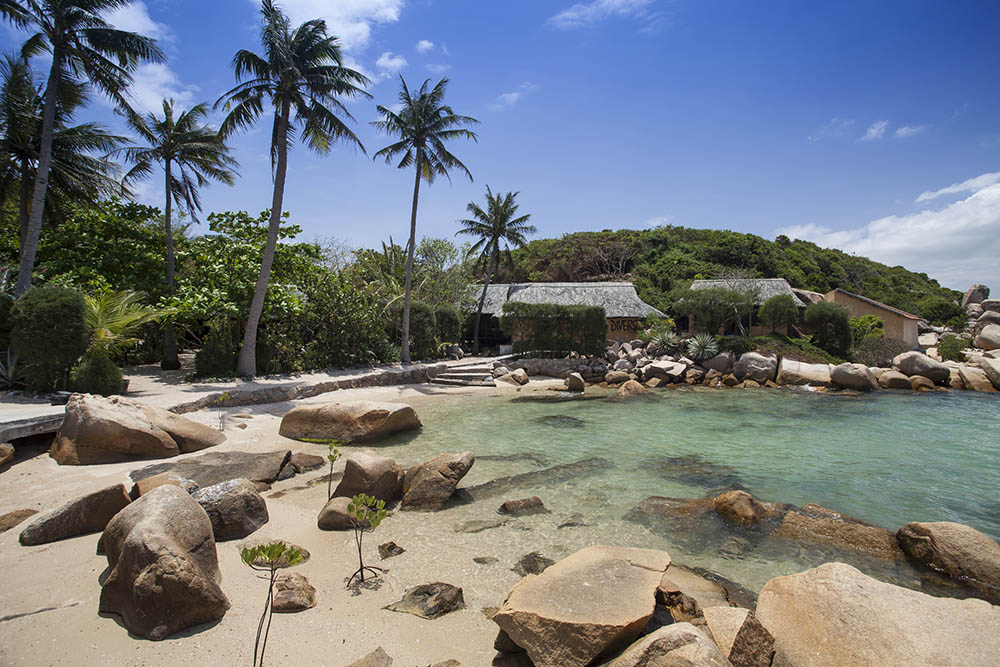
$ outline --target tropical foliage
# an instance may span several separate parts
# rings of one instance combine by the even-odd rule
[[[812,332],[812,341],[819,347],[831,354],[840,357],[848,356],[852,341],[852,333],[849,321],[850,317],[849,310],[841,304],[824,301],[820,301],[812,304],[806,308],[803,319]]]

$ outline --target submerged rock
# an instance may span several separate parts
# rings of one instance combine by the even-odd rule
[[[899,544],[908,557],[917,562],[945,573],[982,592],[987,600],[1000,605],[1000,544],[986,535],[966,525],[950,522],[914,522],[901,527],[896,536]]]
[[[406,473],[403,487],[404,493],[402,504],[402,510],[420,510],[429,511],[442,509],[454,491],[458,483],[467,473],[475,462],[475,455],[469,452],[443,454],[411,468]]]
[[[1000,651],[1000,608],[981,600],[940,598],[878,581],[843,563],[828,563],[802,573],[771,579],[760,593],[756,615],[775,639],[775,664],[784,667],[881,667],[887,665],[930,665],[964,667],[992,664]]]
[[[891,532],[885,529],[842,514],[813,503],[810,503],[786,513],[780,525],[771,533],[772,537],[786,538],[803,542],[811,542],[879,559],[900,560],[904,555]]]
[[[544,513],[549,513],[538,496],[506,501],[501,505],[497,511],[501,514],[506,514],[514,516],[520,516]]]
[[[385,607],[388,610],[413,614],[423,618],[432,619],[464,607],[464,599],[462,589],[446,583],[437,582],[409,588],[405,593],[402,599]]]
[[[770,503],[761,502],[745,491],[737,490],[718,495],[715,499],[714,504],[715,510],[725,519],[733,523],[750,528],[755,528],[766,522],[773,521],[782,515],[780,508]]]
[[[21,532],[19,540],[22,545],[29,546],[47,543],[81,535],[103,531],[113,517],[131,502],[123,484],[116,484],[77,499],[34,521]]]
[[[730,466],[713,462],[705,459],[698,455],[687,455],[647,460],[643,465],[648,469],[667,479],[689,485],[700,486],[705,488],[742,487],[742,479],[738,470]]]
[[[663,551],[617,547],[590,547],[581,550],[550,567],[539,575],[528,575],[512,588],[500,610],[492,619],[516,646],[523,648],[537,667],[582,667],[592,664],[598,656],[623,647],[634,641],[653,614],[655,589],[670,563],[670,556]]]
[[[474,500],[479,500],[496,496],[515,490],[537,486],[546,486],[558,484],[571,480],[593,475],[606,471],[613,464],[605,458],[594,457],[572,463],[559,465],[548,468],[495,479],[485,483],[463,488],[459,490],[464,497]]]
[[[536,575],[540,574],[547,568],[555,563],[555,561],[542,555],[538,552],[531,552],[521,557],[515,566],[512,571],[522,576],[530,574]]]
[[[301,405],[294,408],[283,416],[278,435],[295,439],[333,439],[357,442],[375,441],[397,432],[421,428],[421,422],[411,406],[400,403],[365,401],[350,401],[329,403]]]
[[[584,427],[588,424],[584,420],[574,417],[566,415],[547,415],[536,417],[533,421],[544,425],[562,427],[560,426],[573,427]]]

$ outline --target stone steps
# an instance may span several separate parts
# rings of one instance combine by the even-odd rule
[[[489,380],[483,379],[475,379],[471,376],[451,377],[443,377],[440,375],[431,380],[431,383],[435,384],[453,386],[492,387],[496,387],[495,381],[491,378]]]
[[[432,383],[453,386],[472,386],[491,387],[496,386],[492,376],[492,368],[484,365],[463,366],[451,367],[435,376],[431,381]]]

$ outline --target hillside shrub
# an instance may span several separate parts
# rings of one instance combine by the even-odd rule
[[[763,354],[810,363],[827,363],[838,364],[843,363],[844,359],[830,354],[824,350],[816,346],[806,339],[792,338],[776,333],[765,335],[753,339],[755,350]]]
[[[849,324],[851,329],[852,341],[854,346],[858,345],[868,338],[882,338],[884,334],[884,323],[875,316],[869,314],[861,317],[851,318]]]
[[[506,302],[500,322],[503,333],[514,338],[514,351],[545,351],[568,352],[575,351],[581,354],[600,354],[604,346],[607,328],[605,312],[602,307],[584,306],[567,306],[551,304],[529,304],[517,302]]]
[[[852,341],[852,335],[849,321],[850,317],[849,311],[844,305],[831,302],[822,301],[809,305],[806,309],[804,317],[807,326],[813,330],[812,339],[814,343],[824,350],[831,354],[842,357],[848,355]]]
[[[60,387],[64,387],[70,367],[78,360],[87,349],[90,331],[86,322],[86,305],[83,295],[73,289],[54,287],[37,287],[30,290],[15,302],[11,310],[11,347],[24,365],[29,387],[42,391],[50,391]]]
[[[758,318],[772,328],[773,333],[782,327],[788,328],[794,326],[798,317],[798,307],[793,296],[789,294],[777,294],[766,300],[759,309]]]
[[[917,314],[932,323],[938,325],[963,325],[967,314],[957,302],[938,296],[930,296],[923,299],[918,303]]]
[[[303,310],[294,320],[300,331],[298,335],[304,348],[304,357],[301,364],[304,368],[329,368],[371,363],[375,361],[391,361],[386,352],[388,341],[384,325],[384,317],[374,291],[356,285],[340,275],[324,277],[305,286]],[[411,321],[411,336],[414,331]]]
[[[753,339],[748,336],[717,336],[720,351],[724,351],[732,352],[735,358],[739,358],[742,355],[755,349],[755,345]]]
[[[121,369],[106,354],[98,353],[85,356],[79,365],[74,368],[70,377],[70,389],[75,392],[95,394],[106,396],[120,394],[123,387],[123,377]]]
[[[956,336],[952,334],[946,334],[940,337],[937,346],[938,356],[945,361],[956,361],[960,362],[965,361],[965,355],[962,350],[972,346],[972,338]]]
[[[458,309],[453,306],[447,304],[438,308],[435,312],[438,339],[442,342],[459,342],[461,335],[461,317]]]
[[[694,290],[678,290],[672,293],[674,301],[672,309],[676,314],[694,316],[694,327],[713,335],[717,334],[728,326],[737,322],[750,313],[753,307],[753,300],[749,294],[720,287]]]
[[[890,367],[894,357],[912,349],[909,345],[898,340],[890,338],[874,337],[868,337],[859,344],[853,347],[850,353],[850,357],[854,362],[873,367]]]

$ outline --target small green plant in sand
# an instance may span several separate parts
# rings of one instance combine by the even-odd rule
[[[242,561],[253,570],[267,573],[263,578],[267,579],[269,585],[266,606],[258,624],[254,648],[253,667],[263,667],[264,654],[273,612],[272,608],[274,587],[278,568],[289,567],[299,564],[304,559],[300,550],[283,542],[278,541],[242,549],[241,554]]]
[[[337,440],[333,440],[328,443],[329,452],[327,458],[330,464],[330,471],[328,477],[328,502],[332,495],[333,470],[335,462],[341,457],[341,453],[338,447],[342,442]]]
[[[212,404],[218,408],[218,412],[219,424],[218,429],[224,432],[225,426],[226,415],[223,404],[230,396],[229,392],[224,392],[212,400]]]
[[[385,517],[387,513],[385,509],[385,501],[366,494],[356,494],[346,508],[354,527],[355,537],[359,559],[359,568],[351,576],[348,581],[348,588],[358,575],[362,584],[365,580],[365,572],[370,571],[374,576],[383,571],[381,568],[365,565],[363,561],[362,546],[363,535],[367,532],[373,532]]]

